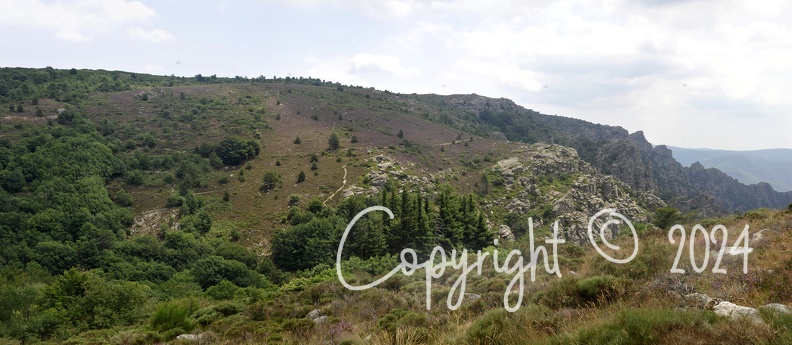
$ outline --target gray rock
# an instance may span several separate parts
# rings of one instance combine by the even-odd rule
[[[718,315],[730,318],[734,320],[747,319],[756,324],[760,325],[765,323],[756,309],[750,307],[740,306],[727,301],[721,301],[713,307],[713,311]]]
[[[788,314],[792,314],[792,308],[783,304],[777,303],[771,303],[759,307],[758,309],[762,310],[766,310],[775,313]]]
[[[315,324],[319,324],[327,321],[328,319],[328,317],[326,316],[320,316],[315,319],[313,319],[313,321]]]
[[[511,229],[507,225],[503,224],[499,226],[498,234],[500,238],[504,239],[508,241],[514,241],[515,237]]]
[[[477,300],[481,298],[481,295],[473,293],[465,293],[465,296],[467,300],[473,301]]]
[[[181,334],[176,337],[176,339],[181,340],[186,340],[197,341],[202,339],[203,338],[203,334]]]
[[[314,309],[307,314],[306,317],[311,320],[314,321],[322,316],[321,312],[317,309]]]
[[[685,308],[690,307],[698,309],[712,310],[715,306],[715,305],[719,304],[720,300],[711,298],[709,296],[699,293],[691,293],[683,296],[681,301],[680,306]]]

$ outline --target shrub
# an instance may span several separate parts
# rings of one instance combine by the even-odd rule
[[[120,206],[124,207],[128,207],[132,205],[133,203],[133,199],[131,195],[124,190],[122,189],[117,192],[115,199],[115,202]]]
[[[138,170],[133,170],[128,176],[126,180],[126,183],[130,185],[139,186],[143,184],[144,182],[142,173]]]
[[[281,180],[280,175],[273,171],[269,171],[264,174],[262,190],[266,192],[270,191],[270,190],[274,189]]]
[[[234,295],[240,288],[228,280],[224,280],[219,283],[215,285],[208,288],[206,292],[212,299],[219,300],[228,300],[233,299]]]
[[[177,194],[171,194],[166,200],[166,206],[169,207],[181,207],[184,202],[184,198],[181,196]]]
[[[163,332],[178,328],[187,332],[191,331],[194,327],[192,323],[188,321],[187,317],[197,309],[197,305],[192,301],[181,301],[179,302],[171,302],[160,304],[151,318],[149,322],[149,327],[154,330],[159,332]]]

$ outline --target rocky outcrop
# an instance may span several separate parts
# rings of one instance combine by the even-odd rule
[[[627,185],[612,177],[601,174],[590,164],[580,159],[574,149],[558,145],[537,144],[523,147],[514,152],[514,156],[497,162],[492,168],[501,174],[505,189],[515,195],[487,201],[484,205],[489,208],[501,208],[510,213],[528,214],[533,213],[542,216],[532,220],[535,226],[543,226],[542,221],[559,220],[559,230],[567,240],[581,244],[589,243],[587,232],[589,218],[604,209],[611,208],[624,215],[633,222],[645,222],[649,221],[647,210],[663,205],[660,199],[648,193],[632,191]],[[607,238],[611,238],[619,234],[620,230],[616,227],[605,233]],[[597,229],[608,220],[605,218],[597,220],[594,224]]]
[[[766,325],[761,316],[759,310],[767,310],[773,313],[779,313],[788,314],[792,313],[792,308],[782,304],[772,303],[755,308],[737,305],[731,302],[715,298],[699,293],[691,293],[683,296],[680,302],[679,308],[690,308],[706,310],[710,310],[720,316],[729,318],[733,320],[747,320],[757,325]]]
[[[657,194],[669,203],[684,212],[695,211],[705,218],[732,212],[740,212],[762,207],[781,208],[792,202],[792,193],[781,193],[774,191],[768,183],[745,185],[715,168],[707,169],[697,162],[689,167],[684,167],[674,159],[671,150],[662,145],[653,148],[640,131],[622,139],[609,142],[600,149],[596,164],[600,170],[617,178],[636,189]]]
[[[684,167],[674,159],[671,150],[664,146],[654,147],[640,131],[631,134],[623,128],[592,123],[577,119],[543,114],[522,107],[505,98],[494,99],[473,94],[469,95],[451,95],[443,98],[443,102],[454,108],[461,114],[476,114],[478,118],[469,125],[485,130],[499,129],[498,133],[510,140],[531,143],[554,143],[574,148],[582,159],[591,164],[604,173],[615,177],[634,189],[654,194],[660,197],[666,202],[684,211],[696,211],[702,216],[710,216],[759,208],[783,208],[792,202],[792,191],[783,193],[776,192],[767,184],[744,185],[716,169],[704,169],[699,165]]]

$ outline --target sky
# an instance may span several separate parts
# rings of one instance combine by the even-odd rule
[[[368,0],[227,0],[223,1],[151,0],[0,0],[0,67],[42,67],[120,70],[164,75],[273,76],[304,76],[404,93],[469,94],[508,98],[528,109],[622,127],[632,132],[643,130],[649,142],[683,147],[744,150],[770,148],[792,148],[792,59],[792,6],[781,0],[760,1],[700,0],[588,0],[462,0],[458,1]]]

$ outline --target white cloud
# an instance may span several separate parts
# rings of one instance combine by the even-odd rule
[[[61,1],[46,3],[39,0],[0,0],[0,25],[47,28],[55,30],[55,36],[62,39],[74,41],[88,41],[94,38],[89,34],[106,31],[116,25],[124,23],[147,20],[155,16],[157,12],[138,1],[116,0],[83,0]]]
[[[79,42],[83,42],[92,41],[93,37],[85,35],[77,31],[70,29],[66,28],[61,30],[57,32],[55,36],[65,40]]]
[[[161,65],[157,64],[145,64],[143,67],[144,70],[148,72],[156,72],[161,71],[163,67]]]
[[[155,29],[147,31],[140,28],[130,28],[127,32],[130,38],[152,42],[156,43],[161,42],[171,41],[176,39],[173,35],[168,32],[164,30],[159,29]]]
[[[396,57],[378,54],[368,54],[360,53],[351,58],[351,65],[349,69],[350,73],[356,74],[375,73],[385,73],[397,76],[415,75],[421,73],[420,68],[409,68],[402,66],[400,60]]]

